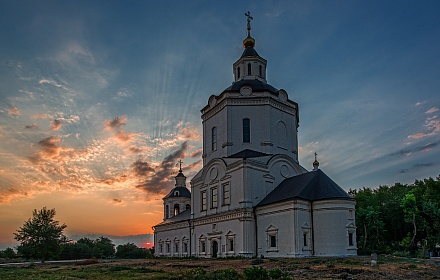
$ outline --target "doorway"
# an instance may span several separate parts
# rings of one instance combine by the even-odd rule
[[[213,241],[212,244],[212,258],[217,258],[218,254],[218,243],[217,241]]]

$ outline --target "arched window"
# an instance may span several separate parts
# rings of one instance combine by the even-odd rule
[[[240,73],[241,75],[240,70],[240,66],[238,66],[237,69],[237,79],[241,78],[240,77]]]
[[[251,75],[251,63],[248,63],[247,67],[248,69],[248,75]]]
[[[185,209],[186,207],[185,211],[186,210],[191,208],[190,204],[186,204]]]
[[[277,130],[278,144],[277,142],[278,147],[280,147],[286,149],[288,146],[287,131],[286,126],[284,122],[280,121],[277,125]]]
[[[262,77],[262,67],[263,66],[259,65],[259,76]]]
[[[174,207],[174,216],[178,215],[180,212],[180,208],[179,204],[175,204]]]
[[[243,120],[243,143],[250,143],[250,119],[246,118],[244,119]]]
[[[217,149],[217,131],[216,127],[213,127],[212,130],[212,141],[211,143],[212,147],[212,151],[216,151]]]
[[[168,219],[169,217],[169,207],[167,204],[165,207],[165,219]]]

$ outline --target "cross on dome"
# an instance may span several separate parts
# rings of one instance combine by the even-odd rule
[[[252,47],[252,49],[255,45],[255,40],[251,37],[250,33],[251,29],[251,20],[253,20],[253,16],[252,18],[249,11],[244,15],[247,17],[247,37],[243,42],[244,48]]]

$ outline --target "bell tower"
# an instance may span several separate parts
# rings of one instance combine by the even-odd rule
[[[251,35],[251,16],[247,11],[247,36],[243,41],[244,50],[241,56],[233,65],[234,80],[231,86],[222,91],[219,95],[213,95],[209,98],[208,103],[202,110],[203,128],[203,162],[204,166],[212,160],[217,158],[236,157],[243,154],[261,155],[272,155],[283,154],[298,162],[298,150],[297,131],[299,119],[297,103],[289,99],[286,90],[278,89],[267,83],[266,76],[267,61],[259,55],[255,49],[255,40]]]

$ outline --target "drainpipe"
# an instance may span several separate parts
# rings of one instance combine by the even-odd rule
[[[156,227],[152,226],[153,234],[153,242],[154,250],[153,255],[156,255],[156,248],[157,250],[156,243],[156,233],[155,228]]]
[[[192,237],[191,232],[192,234],[191,221],[191,217],[189,221],[188,220],[189,228],[189,257],[193,256],[192,255]]]
[[[310,205],[311,213],[311,240],[312,252],[312,256],[316,255],[315,254],[315,247],[314,230],[314,221],[313,206],[313,202],[312,200]]]
[[[255,257],[259,258],[258,257],[258,229],[257,222],[256,209],[254,206],[253,210],[255,230],[254,237],[255,235]]]

